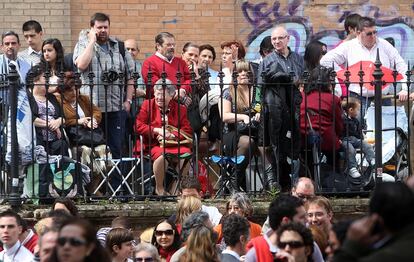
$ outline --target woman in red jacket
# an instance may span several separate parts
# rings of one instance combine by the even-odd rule
[[[342,111],[340,98],[334,95],[332,89],[332,81],[331,77],[332,69],[320,66],[319,66],[311,71],[310,77],[306,84],[301,105],[300,116],[300,123],[303,142],[307,141],[304,138],[312,127],[321,136],[320,147],[321,151],[327,155],[328,159],[335,154],[340,149],[341,145],[340,139],[343,129]]]
[[[187,118],[187,110],[185,106],[176,102],[173,98],[175,94],[176,88],[169,79],[165,79],[165,84],[163,84],[163,79],[159,79],[154,86],[154,98],[144,101],[141,107],[139,114],[136,119],[134,129],[137,134],[143,136],[143,145],[145,153],[149,153],[153,162],[153,170],[155,177],[156,184],[155,191],[156,195],[162,195],[166,194],[164,187],[164,178],[168,165],[165,156],[166,153],[179,154],[191,153],[192,141],[187,138],[192,136],[192,130],[189,122]],[[179,146],[167,146],[163,141],[181,141]],[[140,146],[138,139],[133,152],[140,152]],[[185,140],[190,143],[184,143]]]

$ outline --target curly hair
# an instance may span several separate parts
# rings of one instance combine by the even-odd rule
[[[183,255],[183,260],[181,261],[188,262],[216,262],[220,261],[219,259],[217,250],[215,244],[217,240],[213,231],[205,226],[201,225],[193,229],[187,241],[186,251]]]
[[[250,217],[253,213],[253,207],[249,198],[246,194],[239,192],[238,193],[234,193],[229,200],[226,205],[226,209],[229,210],[230,204],[236,204],[240,209],[243,213],[245,217]]]
[[[224,241],[226,245],[232,247],[236,245],[240,240],[240,236],[245,235],[247,240],[250,232],[250,225],[247,219],[246,218],[236,214],[231,214],[224,219],[222,226],[223,235]]]

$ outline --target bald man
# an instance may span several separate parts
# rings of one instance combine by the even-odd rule
[[[128,39],[124,41],[125,48],[131,55],[134,60],[135,65],[133,70],[134,72],[138,72],[140,77],[138,78],[137,83],[137,88],[135,88],[135,92],[134,92],[136,100],[132,102],[131,115],[134,120],[136,115],[139,111],[139,109],[144,99],[146,93],[145,90],[146,89],[143,82],[143,79],[140,73],[141,71],[142,65],[140,61],[138,59],[138,55],[140,51],[138,45],[137,41],[134,39]]]
[[[265,132],[260,132],[260,139],[259,144],[271,148],[272,158],[272,172],[266,179],[266,186],[270,188],[281,186],[282,191],[287,192],[291,191],[291,180],[289,175],[291,172],[291,168],[287,161],[287,157],[296,160],[299,154],[300,144],[297,142],[300,141],[299,124],[295,116],[299,111],[302,98],[300,93],[294,82],[302,76],[304,69],[304,62],[303,57],[291,50],[288,46],[290,35],[284,27],[280,26],[276,26],[272,31],[271,36],[271,41],[275,50],[265,57],[259,66],[258,79],[258,85],[262,84],[263,100],[263,110],[260,118],[262,127]],[[293,79],[289,76],[293,73]],[[289,151],[293,148],[293,152]]]

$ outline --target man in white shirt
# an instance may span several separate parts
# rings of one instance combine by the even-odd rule
[[[40,23],[34,20],[29,20],[23,24],[22,28],[23,34],[27,43],[29,47],[19,53],[19,57],[25,60],[29,65],[35,65],[39,63],[42,54],[43,34],[42,25],[41,27]]]
[[[377,48],[379,51],[379,56],[382,66],[393,69],[395,64],[397,71],[404,77],[401,81],[402,85],[402,89],[398,94],[400,101],[406,101],[408,98],[408,89],[406,83],[407,80],[406,73],[408,69],[407,65],[396,49],[388,42],[381,38],[377,37],[377,32],[374,19],[367,17],[361,17],[358,26],[357,37],[349,41],[343,43],[323,56],[320,62],[321,65],[328,67],[332,67],[333,62],[344,67],[353,65],[361,61],[370,61],[375,62],[377,54]],[[349,86],[350,95],[359,98],[361,101],[361,106],[364,114],[367,107],[373,99],[374,95],[374,90],[369,90],[363,86],[362,93],[358,83],[354,83]],[[389,90],[387,87],[382,90],[383,94],[387,94]],[[414,99],[414,94],[410,94],[410,99]]]
[[[10,210],[0,213],[0,239],[3,244],[4,250],[0,252],[0,260],[3,262],[25,262],[33,260],[33,254],[22,245],[19,240],[19,236],[22,232],[22,228],[21,224],[22,218],[16,213]]]
[[[201,199],[201,186],[197,178],[192,176],[185,176],[182,178],[181,185],[181,195],[182,197],[191,196]],[[217,226],[220,222],[222,215],[216,207],[212,206],[210,206],[202,205],[202,211],[203,211],[209,214],[210,221],[212,222],[213,226]]]

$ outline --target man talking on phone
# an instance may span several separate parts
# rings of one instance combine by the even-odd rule
[[[371,197],[369,207],[369,215],[354,222],[347,231],[347,238],[343,245],[337,252],[334,257],[334,262],[351,261],[356,262],[361,261],[368,262],[399,261],[397,262],[413,261],[414,257],[414,194],[404,183],[385,182],[377,185]]]
[[[90,24],[90,29],[81,31],[79,36],[79,40],[75,47],[73,57],[74,63],[80,71],[83,85],[80,91],[84,94],[89,96],[92,91],[92,101],[103,112],[101,126],[106,136],[106,142],[110,149],[114,159],[120,159],[122,156],[122,148],[124,141],[125,128],[127,115],[130,111],[134,88],[133,83],[132,73],[134,69],[134,62],[129,52],[125,52],[125,44],[110,36],[110,20],[109,16],[103,13],[96,13],[91,17]],[[113,188],[117,188],[121,181],[120,177],[117,173],[116,175],[111,176],[111,183]],[[93,87],[91,92],[89,73],[94,73],[93,80]]]

